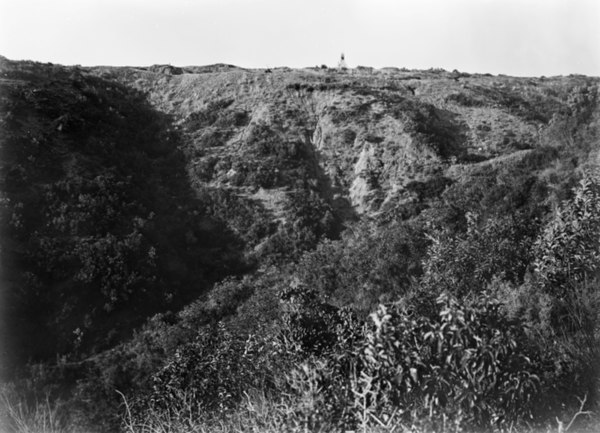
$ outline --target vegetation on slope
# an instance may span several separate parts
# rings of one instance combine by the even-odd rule
[[[7,338],[15,349],[4,370],[14,378],[3,386],[5,429],[71,431],[523,431],[557,429],[580,411],[570,428],[593,431],[597,421],[600,365],[598,271],[600,227],[598,80],[581,76],[529,79],[428,71],[243,70],[225,65],[203,68],[72,68],[2,60],[1,267]]]
[[[212,281],[244,270],[244,259],[240,253],[241,241],[195,197],[187,182],[184,157],[178,147],[179,138],[167,116],[151,108],[139,93],[121,85],[60,67],[50,67],[49,77],[39,65],[6,64],[3,70],[2,110],[4,114],[2,132],[2,229],[3,295],[7,305],[8,335],[14,337],[10,352],[16,362],[42,360],[69,353],[93,353],[119,342],[147,317],[168,305],[175,309],[208,290]]]

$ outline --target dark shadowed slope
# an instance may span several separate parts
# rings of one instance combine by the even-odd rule
[[[1,157],[0,176],[2,198],[1,251],[3,304],[6,308],[4,334],[13,357],[21,361],[28,358],[43,359],[58,353],[98,351],[119,341],[153,312],[175,309],[207,290],[212,282],[226,275],[243,271],[242,242],[197,199],[190,187],[179,133],[174,130],[170,116],[153,108],[141,93],[122,84],[96,77],[76,69],[32,63],[14,63],[4,60],[0,66]]]

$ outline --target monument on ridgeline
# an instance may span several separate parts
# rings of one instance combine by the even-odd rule
[[[347,69],[347,65],[345,60],[345,56],[343,52],[338,63],[338,69],[341,70],[345,70]]]

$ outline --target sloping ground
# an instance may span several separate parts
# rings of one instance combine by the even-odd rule
[[[4,348],[16,366],[29,359],[51,362],[58,353],[70,361],[54,366],[58,380],[72,384],[74,400],[84,395],[88,410],[114,414],[121,404],[113,389],[138,390],[149,385],[158,369],[172,361],[175,351],[222,318],[245,339],[247,332],[288,326],[279,322],[287,311],[284,297],[307,286],[325,299],[324,312],[344,305],[365,316],[379,302],[394,300],[427,284],[436,287],[462,281],[483,287],[498,275],[517,288],[532,265],[529,248],[553,209],[566,200],[583,171],[597,169],[600,141],[599,79],[579,76],[532,79],[438,71],[288,69],[248,70],[228,65],[177,68],[166,64],[142,68],[75,68],[0,59],[0,280],[2,291]],[[432,234],[449,242],[439,247],[442,258],[463,254],[465,263],[476,263],[485,252],[491,264],[484,281],[451,269],[438,280],[422,281]],[[500,246],[502,261],[495,257],[496,242],[508,232],[509,238]],[[461,251],[461,235],[475,244],[472,250]],[[482,236],[473,241],[471,229],[479,220]],[[101,400],[113,409],[88,404]]]
[[[213,281],[244,269],[240,240],[219,220],[211,216],[205,205],[195,198],[186,175],[185,160],[179,148],[180,139],[168,116],[153,109],[138,92],[119,83],[92,76],[70,68],[2,60],[0,66],[0,110],[2,114],[0,132],[1,250],[3,322],[2,333],[4,355],[19,363],[28,358],[41,359],[52,358],[57,353],[96,351],[119,342],[149,315],[170,308],[178,309],[186,302],[207,291]]]
[[[109,309],[116,296],[110,285],[150,285],[152,294],[174,277],[179,285],[189,284],[186,274],[196,268],[194,254],[233,254],[215,240],[204,241],[219,223],[240,240],[238,251],[251,260],[269,261],[268,256],[293,258],[304,249],[314,247],[321,236],[337,236],[345,227],[364,217],[380,223],[415,218],[426,208],[448,206],[448,198],[484,183],[502,195],[502,176],[529,167],[531,177],[546,176],[557,190],[564,190],[573,168],[585,165],[590,149],[598,149],[598,79],[578,76],[537,79],[458,74],[441,71],[359,70],[342,72],[320,69],[256,71],[221,65],[200,68],[156,66],[148,68],[65,68],[60,66],[3,61],[1,66],[2,108],[3,255],[6,269],[36,269],[32,275],[13,270],[3,277],[7,286],[53,287],[76,298],[79,285],[91,284],[104,295],[93,301]],[[146,280],[131,268],[135,256],[159,249],[160,278],[150,272]],[[98,273],[97,254],[131,255],[129,265],[119,265],[112,283]],[[180,218],[192,227],[179,224],[182,233],[178,241],[162,232]],[[109,212],[109,219],[102,228],[88,226],[100,216],[99,212]],[[65,254],[83,239],[90,250]],[[133,245],[110,246],[107,236]],[[72,330],[81,329],[83,316],[68,327]],[[48,290],[48,303],[58,302]],[[220,241],[230,235],[221,234],[214,237]],[[37,257],[45,247],[46,259]]]
[[[461,168],[486,161],[492,165],[513,155],[524,155],[523,151],[564,145],[575,147],[574,133],[597,128],[598,79],[579,76],[536,79],[426,71],[375,71],[364,69],[345,72],[312,69],[298,70],[251,71],[231,68],[228,72],[186,73],[176,76],[131,69],[93,69],[93,73],[122,82],[146,93],[152,104],[162,111],[173,115],[185,138],[190,177],[198,189],[206,185],[239,189],[241,195],[251,194],[259,188],[296,189],[299,180],[310,183],[336,212],[341,221],[352,220],[357,214],[373,217],[410,201],[413,194],[409,185],[436,177],[449,177]],[[595,134],[589,131],[593,148]]]

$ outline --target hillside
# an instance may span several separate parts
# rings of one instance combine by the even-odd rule
[[[475,311],[474,341],[481,341],[482,323],[513,337],[527,350],[519,355],[535,360],[536,392],[555,399],[546,406],[533,398],[523,405],[539,427],[567,414],[585,393],[588,405],[597,405],[597,351],[568,352],[582,338],[599,338],[591,288],[597,282],[598,228],[594,211],[600,154],[599,78],[581,76],[525,78],[429,70],[359,68],[338,70],[323,68],[251,70],[223,64],[200,67],[70,67],[0,59],[0,276],[2,303],[2,374],[15,393],[30,396],[47,392],[67,407],[69,422],[108,431],[118,428],[121,401],[114,388],[135,399],[142,419],[147,408],[155,411],[184,404],[176,392],[190,393],[202,403],[201,420],[240,408],[242,394],[258,390],[273,404],[283,395],[306,398],[307,377],[282,386],[283,372],[307,364],[326,386],[349,380],[348,364],[369,372],[370,361],[359,354],[377,338],[368,333],[370,314],[387,305],[409,334],[422,332],[405,311],[423,318],[419,326],[436,326],[438,302]],[[430,429],[468,399],[445,403],[410,393],[427,383],[417,381],[399,394],[382,382],[371,409],[380,418],[395,405],[406,408],[403,420],[421,414],[420,397],[429,402]],[[333,407],[319,407],[320,418],[306,408],[282,416],[291,430],[356,426],[359,420],[343,398],[354,399],[348,388]],[[477,394],[473,404],[491,408],[464,415],[465,428],[499,425],[524,424],[524,415]],[[587,298],[575,307],[562,292],[585,284]],[[559,335],[567,339],[544,358],[539,344]],[[587,323],[585,330],[572,324],[573,314]],[[583,375],[596,375],[584,392]],[[581,213],[569,214],[585,198]],[[377,369],[379,381],[392,373]]]

